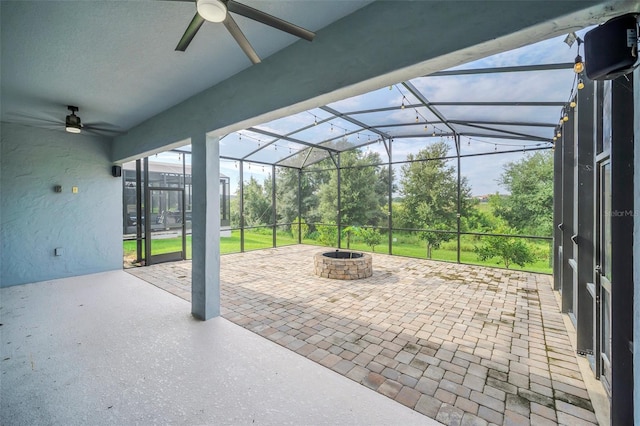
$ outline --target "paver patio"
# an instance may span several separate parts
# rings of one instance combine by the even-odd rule
[[[374,275],[369,278],[351,281],[332,280],[314,276],[313,255],[324,248],[304,245],[298,245],[221,256],[222,314],[225,318],[444,424],[487,425],[598,424],[548,276],[530,273],[377,254],[373,254]],[[190,301],[191,261],[186,261],[126,270],[130,273]]]

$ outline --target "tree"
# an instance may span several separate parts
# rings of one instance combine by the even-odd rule
[[[372,166],[381,162],[379,155],[375,153],[366,153],[357,149],[340,153],[341,177],[340,181],[341,211],[341,225],[365,225],[376,226],[385,216],[382,208],[388,197],[388,171],[386,167]],[[338,193],[338,174],[335,170],[330,172],[329,180],[320,187],[320,210],[323,222],[336,221],[338,207],[337,203]]]
[[[265,179],[264,186],[262,185],[252,176],[248,182],[244,184],[244,210],[245,226],[256,226],[270,224],[272,223],[271,181],[270,178]]]
[[[282,167],[277,169],[276,176],[276,195],[277,201],[276,205],[277,223],[290,223],[294,222],[294,218],[298,218],[298,182],[299,170]]]
[[[291,223],[296,222],[299,215],[298,194],[298,177],[300,177],[300,197],[302,212],[302,217],[308,222],[313,223],[319,221],[320,217],[318,210],[319,202],[319,198],[317,194],[320,186],[328,179],[328,173],[322,171],[306,172],[302,172],[297,169],[282,167],[277,169],[276,181],[277,211],[278,223]]]
[[[485,233],[492,232],[498,225],[499,218],[497,218],[492,214],[479,208],[480,204],[479,200],[472,198],[466,201],[467,211],[465,215],[461,217],[461,230],[467,232],[469,231],[474,232]]]
[[[483,244],[474,248],[479,260],[484,261],[488,260],[494,257],[499,257],[502,261],[508,270],[511,264],[516,264],[523,267],[527,264],[535,261],[535,257],[533,252],[529,246],[520,238],[500,236],[488,236],[483,238]],[[500,234],[516,234],[516,229],[503,227],[497,229]]]
[[[431,226],[432,231],[424,231],[419,233],[419,238],[427,243],[427,258],[430,259],[432,258],[432,250],[439,248],[442,242],[448,241],[453,238],[454,234],[449,232],[444,232],[449,228],[446,224],[442,223],[437,223],[433,226]],[[438,231],[444,231],[442,232],[436,232]]]
[[[442,242],[452,238],[454,234],[443,232],[431,232],[436,231],[455,230],[457,225],[458,203],[458,177],[455,168],[447,164],[446,156],[448,152],[448,147],[445,141],[440,141],[421,150],[416,155],[410,153],[407,157],[408,163],[402,166],[402,176],[400,182],[400,193],[403,197],[402,207],[398,212],[398,223],[400,227],[424,229],[420,234],[420,238],[427,242],[427,257],[431,259],[432,249],[439,247]],[[471,190],[465,177],[460,180],[460,214],[465,217],[471,210]]]
[[[532,235],[551,236],[553,228],[553,157],[550,151],[529,155],[519,161],[509,163],[504,166],[504,170],[497,182],[511,194],[507,196],[492,196],[490,201],[496,215],[504,219],[510,226],[521,232]]]
[[[310,227],[310,231],[314,231],[316,223],[322,222],[322,216],[320,212],[320,191],[322,187],[329,179],[329,170],[319,169],[321,170],[313,170],[303,171],[301,175],[301,190],[300,194],[301,198],[301,217],[306,220]]]
[[[240,228],[240,207],[239,198],[238,193],[239,195],[239,189],[235,194],[231,196],[230,205],[230,211],[231,215],[230,220],[230,224],[232,228]]]
[[[357,235],[359,231],[360,228],[359,228],[355,226],[349,226],[342,229],[342,233],[345,238],[346,236],[347,248],[348,249],[350,249],[350,245],[352,236]]]
[[[382,240],[382,236],[378,230],[373,228],[358,228],[357,233],[363,240],[365,244],[371,248],[372,252],[375,252],[375,246],[380,244]]]

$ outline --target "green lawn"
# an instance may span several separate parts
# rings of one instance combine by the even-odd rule
[[[244,235],[244,245],[245,251],[268,248],[273,248],[273,237],[271,231],[267,232],[263,230],[245,230]],[[240,252],[240,231],[236,230],[232,232],[232,237],[221,237],[221,244],[220,248],[221,254],[233,253]],[[297,238],[293,238],[290,233],[278,232],[276,236],[276,245],[281,246],[297,244]]]
[[[152,245],[153,255],[177,252],[182,250],[182,245],[181,238],[168,238],[164,239],[154,239]],[[136,257],[136,241],[123,241],[123,249],[125,257]],[[191,259],[191,237],[189,234],[186,239],[186,255],[187,259]]]
[[[426,246],[424,242],[411,235],[401,234],[394,234],[396,240],[393,244],[393,254],[403,256],[426,259]],[[545,241],[535,241],[530,243],[535,249],[539,259],[535,262],[522,267],[513,264],[510,269],[550,274],[552,271],[549,260],[549,243]],[[479,243],[478,238],[466,235],[461,237],[461,251],[460,255],[462,263],[504,268],[503,264],[497,257],[486,261],[479,261],[473,250],[474,245]],[[264,229],[245,230],[245,251],[268,248],[273,247],[272,233]],[[432,259],[453,262],[457,262],[456,239],[442,244],[441,248],[432,250]],[[153,254],[167,253],[181,250],[181,241],[178,237],[170,239],[159,239],[153,241]],[[221,254],[235,253],[240,252],[240,231],[232,231],[232,237],[220,237],[220,248]],[[297,239],[287,232],[279,231],[276,237],[277,246],[297,244]],[[135,257],[136,246],[134,241],[123,241],[124,257]],[[371,251],[371,248],[353,238],[350,244],[351,250],[366,251]],[[374,248],[376,253],[388,253],[388,239],[384,236],[382,243]],[[187,258],[191,260],[191,236],[187,236]],[[304,239],[303,244],[320,245],[316,241],[309,239]],[[347,241],[343,239],[343,246]]]
[[[245,251],[268,248],[273,246],[272,234],[259,231],[245,230]],[[152,245],[153,254],[160,254],[181,251],[181,238],[154,239]],[[235,253],[240,251],[240,231],[233,231],[232,237],[221,237],[220,242],[220,246],[221,254]],[[294,239],[290,234],[278,232],[276,238],[276,242],[278,246],[297,244],[297,239]],[[136,241],[123,241],[123,249],[125,257],[135,257],[136,253]],[[188,235],[186,241],[187,259],[191,259],[192,255],[191,242],[191,235]]]

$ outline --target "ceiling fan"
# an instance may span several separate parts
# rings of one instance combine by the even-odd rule
[[[185,51],[198,31],[205,21],[224,24],[227,29],[253,64],[261,63],[261,60],[229,12],[237,14],[288,33],[311,42],[315,36],[315,33],[259,10],[232,0],[196,0],[196,7],[197,11],[175,49],[177,51]]]
[[[113,127],[109,128],[105,127],[99,127],[98,123],[92,123],[82,124],[80,117],[75,113],[79,111],[78,106],[68,105],[67,108],[71,113],[65,117],[65,130],[70,133],[78,134],[84,131],[95,134],[118,134],[122,132]]]
[[[59,119],[54,117],[59,114],[55,114],[46,113],[37,115],[25,114],[18,112],[9,112],[7,116],[12,116],[16,118],[7,121],[44,128],[57,129],[62,129],[63,124],[66,132],[77,134],[83,132],[99,135],[113,136],[122,133],[122,130],[112,125],[105,123],[87,123],[83,124],[81,118],[76,114],[79,110],[78,106],[68,105],[67,108],[70,114],[66,115],[64,123]]]
[[[65,125],[65,130],[70,133],[81,133],[82,126],[80,117],[74,114],[78,111],[78,107],[69,105],[67,108],[72,113],[66,116]]]

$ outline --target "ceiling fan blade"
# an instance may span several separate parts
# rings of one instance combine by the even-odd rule
[[[260,58],[251,45],[235,21],[231,16],[227,14],[227,16],[223,22],[225,26],[239,45],[244,52],[249,58],[253,64],[257,64],[261,62]]]
[[[114,136],[125,133],[123,132],[125,131],[117,131],[109,130],[98,128],[83,126],[82,128],[82,132],[100,136]]]
[[[27,121],[29,122],[34,121],[44,123],[48,123],[56,125],[64,125],[64,121],[58,120],[60,119],[47,118],[40,116],[32,115],[19,112],[7,112],[7,117],[14,117],[19,119],[22,121]]]
[[[205,21],[197,12],[194,17],[188,26],[186,30],[175,49],[177,51],[185,51],[200,28]]]
[[[227,5],[228,11],[232,12],[280,30],[309,41],[312,41],[315,36],[315,33],[276,17],[251,7],[231,0],[228,0]]]
[[[83,125],[82,129],[91,131],[96,132],[111,134],[120,134],[125,133],[123,129],[104,123],[102,123],[107,125],[101,125],[98,123],[87,123]]]

